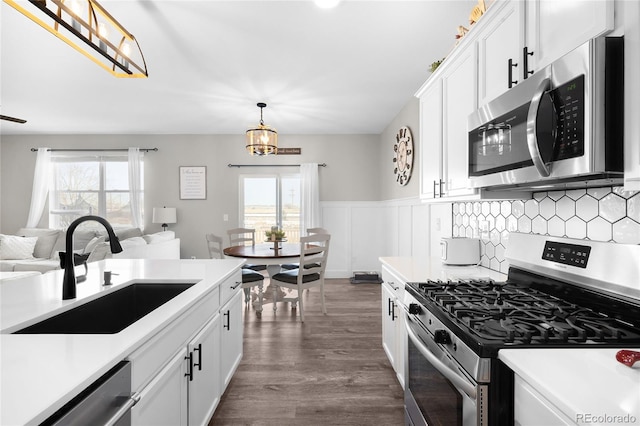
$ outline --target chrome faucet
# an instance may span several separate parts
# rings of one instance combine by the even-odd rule
[[[60,252],[60,267],[64,268],[63,289],[62,300],[74,299],[76,296],[76,280],[74,268],[75,265],[73,247],[73,234],[78,225],[86,221],[93,220],[102,224],[106,229],[109,236],[110,247],[112,253],[118,253],[123,250],[111,226],[103,217],[88,215],[79,218],[73,221],[69,226],[66,232],[66,252]]]

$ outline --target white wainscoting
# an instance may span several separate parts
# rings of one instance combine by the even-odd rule
[[[326,274],[327,278],[347,278],[360,271],[380,271],[379,256],[414,256],[427,258],[429,254],[430,217],[428,204],[422,204],[418,197],[410,199],[370,202],[321,202],[323,227],[329,230],[332,236]]]

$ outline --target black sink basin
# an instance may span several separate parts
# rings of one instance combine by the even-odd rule
[[[15,332],[12,334],[113,334],[119,332],[194,285],[194,283],[135,283],[99,298]]]

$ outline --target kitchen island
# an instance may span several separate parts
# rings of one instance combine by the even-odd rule
[[[0,283],[0,390],[0,425],[39,424],[121,361],[132,360],[132,391],[152,395],[166,386],[153,386],[166,371],[170,360],[187,353],[190,341],[209,324],[221,336],[220,317],[224,316],[227,330],[232,319],[241,321],[240,269],[244,261],[240,259],[218,260],[132,260],[110,259],[90,264],[86,281],[77,284],[77,298],[70,300],[62,300],[63,270]],[[132,282],[175,283],[190,283],[194,285],[121,331],[113,334],[10,334],[30,325],[125,287]],[[231,354],[228,360],[210,364],[227,366],[227,371],[216,370],[215,374],[221,376],[216,390],[220,395],[242,356],[242,327],[234,327],[234,332],[239,335],[239,354]],[[230,345],[223,345],[219,338],[212,344],[218,350],[237,346],[238,336],[234,336]],[[188,405],[186,387],[190,385],[184,381],[176,392]],[[112,286],[103,286],[103,271],[112,271]],[[191,407],[177,409],[181,423],[186,419]],[[207,415],[215,408],[217,401],[208,402]],[[136,414],[134,405],[134,420],[145,413],[141,408]]]

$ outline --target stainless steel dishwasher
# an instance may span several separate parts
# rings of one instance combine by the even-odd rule
[[[139,398],[136,394],[131,394],[131,363],[127,361],[122,361],[106,373],[45,421],[41,425],[53,425],[57,426],[68,425],[93,425],[126,426],[131,425],[131,409],[137,402]]]

